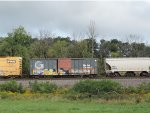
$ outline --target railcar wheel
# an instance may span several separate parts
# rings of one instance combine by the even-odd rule
[[[81,78],[83,78],[85,76],[81,74],[80,77]]]
[[[149,77],[149,76],[148,72],[141,72],[140,75],[142,77]]]
[[[106,77],[114,77],[114,74],[112,73],[108,73],[107,72]]]
[[[92,74],[88,76],[90,77],[88,78],[95,78],[97,76],[93,74]]]
[[[114,72],[114,77],[121,77],[120,73],[118,72]]]
[[[126,72],[125,76],[128,77],[135,77],[137,75],[133,72]]]
[[[109,74],[107,73],[104,74],[106,75],[104,76],[109,77]]]

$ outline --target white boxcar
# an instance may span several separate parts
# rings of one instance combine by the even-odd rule
[[[150,70],[150,58],[106,58],[105,61],[105,71],[107,76],[111,75],[112,77],[112,75],[115,76],[124,76],[122,75],[129,76],[133,76],[137,75],[144,76],[149,76]]]

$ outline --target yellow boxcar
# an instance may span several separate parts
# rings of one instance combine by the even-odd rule
[[[15,76],[13,77],[17,76],[15,77],[20,76],[22,75],[22,58],[20,57],[0,57],[0,76]]]

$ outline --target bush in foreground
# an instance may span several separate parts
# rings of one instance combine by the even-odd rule
[[[9,91],[15,93],[13,92],[23,93],[24,91],[24,89],[21,83],[18,84],[16,81],[11,81],[1,84],[0,85],[0,91],[4,91],[8,92]]]
[[[96,81],[90,80],[84,80],[86,81],[82,81],[76,84],[72,89],[73,90],[80,93],[88,93],[92,95],[96,95],[100,94],[113,92],[120,93],[121,93],[122,89],[122,86],[118,83],[113,81],[107,80]]]
[[[73,86],[73,87],[68,94],[71,95],[68,97],[75,98],[82,98],[86,97],[84,98],[90,97],[88,98],[95,97],[106,97],[103,95],[108,95],[106,94],[110,95],[114,94],[118,96],[119,93],[120,95],[123,91],[123,87],[118,83],[113,81],[107,80],[96,81],[90,80],[84,80],[86,81],[81,81]]]
[[[51,93],[57,90],[57,86],[54,84],[52,84],[48,82],[39,83],[36,81],[33,83],[28,83],[30,84],[31,92],[38,93]]]
[[[138,92],[141,93],[150,93],[150,83],[144,83],[140,84],[137,88]]]
[[[137,87],[131,86],[130,86],[126,88],[125,89],[125,93],[130,94],[146,94],[150,93],[150,83],[141,83],[143,84],[139,84]]]

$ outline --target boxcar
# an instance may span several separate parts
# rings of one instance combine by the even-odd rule
[[[15,77],[23,75],[22,74],[22,58],[20,57],[0,57],[0,76],[4,77],[7,76],[14,76]]]
[[[47,76],[53,75],[51,76],[58,75],[71,75],[69,76],[74,75],[97,75],[97,59],[91,58],[54,58],[56,59],[50,58],[52,59],[31,59],[30,62],[30,75],[49,75]]]

